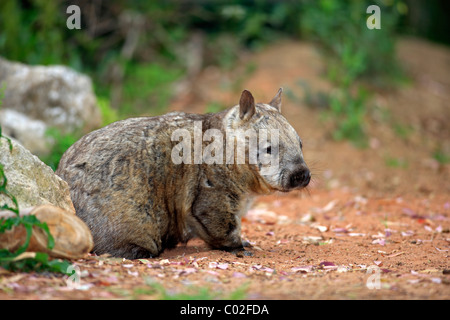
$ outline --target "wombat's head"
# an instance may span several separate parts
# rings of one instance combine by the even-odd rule
[[[262,180],[272,189],[285,192],[306,187],[310,182],[311,174],[304,160],[302,152],[302,142],[295,130],[281,113],[281,100],[282,88],[268,104],[256,103],[251,93],[245,89],[242,93],[239,104],[230,110],[225,119],[226,129],[241,132],[237,136],[238,146],[240,141],[245,146],[246,164],[253,164]],[[253,138],[252,133],[257,133],[257,144]]]

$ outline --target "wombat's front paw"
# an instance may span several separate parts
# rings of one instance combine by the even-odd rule
[[[231,252],[234,253],[237,257],[252,256],[253,256],[253,252],[245,250],[239,250],[241,251]]]
[[[239,247],[241,248],[236,248],[228,251],[239,257],[250,256],[253,256],[253,252],[245,250],[244,247]],[[243,242],[243,246],[247,246],[244,244]]]
[[[240,247],[235,248],[227,250],[228,251],[232,253],[238,257],[251,256],[253,256],[253,252],[244,249],[245,247],[250,248],[252,248],[253,247],[249,241],[243,240],[242,242],[242,246]]]

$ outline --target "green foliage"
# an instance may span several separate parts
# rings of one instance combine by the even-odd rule
[[[6,89],[6,83],[4,82],[2,82],[2,86],[0,88],[0,108],[2,105]],[[1,138],[1,134],[0,136]]]
[[[17,214],[19,213],[18,208],[18,203],[16,199],[6,188],[7,184],[7,180],[6,176],[4,172],[4,168],[2,164],[0,164],[0,194],[2,194],[8,198],[10,199],[14,206],[15,207],[12,207],[7,204],[0,206],[0,210],[8,210],[13,212]],[[2,137],[3,136],[0,136],[0,141]]]
[[[385,162],[386,166],[396,168],[402,168],[406,169],[408,166],[408,162],[405,160],[400,158],[386,157],[385,158]]]
[[[304,35],[318,42],[329,57],[328,77],[333,81],[345,87],[349,86],[357,79],[363,79],[380,86],[390,85],[386,81],[402,74],[395,56],[395,27],[400,16],[398,3],[403,3],[399,1],[386,2],[376,1],[345,1],[329,0],[313,1],[305,1],[301,24]],[[377,4],[380,8],[382,13],[381,24],[381,29],[371,30],[366,27],[366,21],[369,14],[366,14],[366,8],[372,4]]]
[[[211,102],[206,106],[205,113],[216,113],[222,111],[226,109],[226,106],[221,103],[217,102]]]
[[[367,105],[368,95],[361,85],[361,81],[380,87],[387,87],[394,84],[402,75],[395,54],[395,26],[400,14],[398,4],[402,1],[394,1],[390,4],[378,3],[382,12],[381,29],[371,30],[366,27],[366,8],[373,3],[368,1],[349,1],[323,0],[319,1],[305,1],[301,24],[304,35],[320,44],[328,61],[326,75],[336,85],[338,90],[328,95],[320,94],[311,94],[308,89],[304,100],[311,105],[322,106],[328,106],[328,116],[334,120],[336,128],[332,135],[336,140],[349,139],[358,147],[367,147],[367,139],[364,122],[367,111]]]
[[[60,160],[65,151],[73,144],[79,139],[79,135],[69,134],[65,134],[61,132],[58,128],[49,128],[46,132],[46,136],[50,137],[52,141],[51,148],[49,154],[41,157],[41,160],[49,166],[55,171],[57,168]]]
[[[446,153],[440,148],[438,148],[433,154],[433,158],[441,164],[446,164],[450,163],[450,155]]]
[[[0,252],[0,266],[6,269],[11,271],[30,272],[48,272],[61,273],[67,275],[71,275],[67,271],[71,265],[68,261],[59,259],[49,260],[48,254],[39,252],[36,252],[32,258],[28,258],[16,260],[12,260],[11,258],[2,258],[2,252],[7,249],[2,249]]]
[[[104,97],[97,97],[97,103],[99,107],[102,117],[102,126],[105,126],[116,121],[120,120],[117,110],[113,109],[110,104],[109,99],[108,99]]]
[[[80,3],[82,30],[69,30],[65,23],[68,16],[66,9],[69,4],[64,1],[29,0],[22,3],[14,0],[0,1],[0,52],[8,59],[33,64],[64,64],[91,75],[104,98],[110,101],[120,117],[141,114],[158,114],[164,110],[172,92],[172,83],[186,73],[186,44],[190,43],[192,33],[199,32],[205,36],[203,60],[205,65],[213,64],[229,70],[239,60],[242,47],[257,48],[285,33],[299,35],[299,13],[302,6],[296,2],[273,3],[262,1],[249,2],[233,0],[227,3],[170,1],[120,1],[112,5],[102,2]],[[124,49],[130,41],[129,31],[135,27],[131,22],[123,23],[124,13],[130,13],[133,20],[143,19],[144,23],[139,33],[139,40],[132,55],[123,55]],[[117,117],[110,112],[104,121],[109,122]]]
[[[333,137],[337,140],[347,139],[353,142],[356,146],[361,147],[367,146],[367,142],[364,124],[364,118],[366,111],[366,107],[365,103],[367,94],[363,89],[360,89],[355,97],[348,91],[344,91],[342,96],[332,95],[330,98],[330,109],[331,113],[334,118],[337,127],[333,133]]]
[[[28,9],[24,9],[17,0],[6,0],[0,2],[0,36],[0,51],[7,53],[7,57],[22,61],[26,61],[32,64],[51,64],[60,63],[67,60],[65,55],[71,53],[70,48],[63,45],[63,38],[65,29],[65,17],[60,14],[59,6],[59,2],[55,1],[38,0],[30,1]]]
[[[0,262],[4,268],[4,262],[8,263],[21,254],[28,248],[32,233],[33,226],[35,226],[44,230],[47,235],[48,239],[48,249],[52,249],[54,246],[54,240],[49,231],[48,227],[46,223],[42,223],[33,215],[28,215],[20,216],[17,208],[17,212],[11,208],[5,208],[14,212],[16,216],[7,218],[0,218],[0,233],[4,233],[4,232],[20,225],[22,225],[25,229],[27,234],[25,243],[15,252],[10,252],[6,249],[0,249]]]
[[[172,95],[172,88],[171,84],[180,77],[181,73],[175,69],[167,67],[163,67],[157,64],[129,64],[126,69],[126,76],[123,85],[123,93],[125,101],[119,111],[121,115],[137,115],[144,114],[156,115],[164,112]]]
[[[409,125],[404,125],[398,122],[393,124],[394,132],[400,137],[405,140],[413,133],[414,129]]]
[[[26,229],[26,239],[23,245],[18,248],[14,253],[4,248],[0,249],[0,267],[13,271],[50,271],[54,272],[65,273],[70,264],[66,261],[55,260],[49,261],[47,253],[35,253],[34,257],[22,259],[19,256],[27,250],[32,234],[34,227],[41,228],[47,235],[48,241],[47,248],[51,250],[55,244],[54,239],[51,235],[47,224],[39,221],[34,215],[19,215],[19,206],[16,198],[10,192],[6,190],[8,180],[4,172],[3,164],[0,164],[0,194],[4,195],[12,201],[14,207],[5,204],[0,207],[0,210],[6,210],[14,212],[14,216],[6,218],[0,216],[0,234],[17,227],[22,226]],[[5,137],[1,137],[1,126],[0,129],[0,140]]]
[[[6,87],[6,83],[4,83],[0,88],[0,108],[1,108],[3,101],[3,100],[5,93]],[[2,129],[0,125],[0,146],[1,144],[1,140],[2,138],[6,140],[8,142],[10,151],[12,151],[13,148],[11,140],[7,137],[2,135]]]

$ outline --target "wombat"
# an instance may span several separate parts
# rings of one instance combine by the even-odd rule
[[[68,183],[72,200],[78,216],[86,222],[92,232],[94,240],[94,253],[99,254],[108,253],[114,256],[132,259],[158,256],[164,249],[173,247],[194,237],[200,237],[212,248],[231,251],[244,250],[241,235],[241,217],[246,213],[252,196],[278,191],[285,192],[306,187],[310,180],[311,174],[303,158],[301,141],[297,133],[281,113],[281,100],[282,88],[269,104],[256,103],[250,91],[243,91],[238,105],[221,112],[205,114],[189,114],[181,112],[173,112],[162,116],[133,118],[118,121],[84,136],[67,150],[61,159],[56,173]],[[242,131],[266,129],[267,139],[259,138],[259,144],[251,150],[250,138],[241,136]],[[237,161],[235,141],[244,141],[249,155]],[[216,147],[209,158],[205,155],[198,157],[200,149],[207,150],[213,143]],[[211,163],[211,158],[224,155],[226,160]],[[277,160],[277,165],[268,166],[267,156]],[[180,132],[192,135],[180,140]],[[213,138],[205,136],[211,132],[216,134]],[[250,151],[255,151],[256,156],[250,157]],[[272,137],[279,136],[273,144]],[[231,135],[232,130],[241,133]],[[180,148],[183,142],[188,148]],[[231,146],[226,141],[230,136]],[[192,161],[192,154],[198,156]]]

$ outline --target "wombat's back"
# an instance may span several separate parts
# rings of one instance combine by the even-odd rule
[[[172,164],[171,157],[172,144],[171,132],[177,128],[182,127],[198,117],[182,113],[172,113],[165,116],[136,118],[119,121],[86,135],[69,148],[63,156],[56,173],[69,184],[71,196],[77,215],[85,221],[91,230],[94,237],[94,252],[101,254],[107,252],[117,256],[130,257],[157,255],[167,246],[173,246],[183,238],[183,225],[178,223],[180,212],[167,199],[174,199],[181,190],[176,184],[180,174]]]

